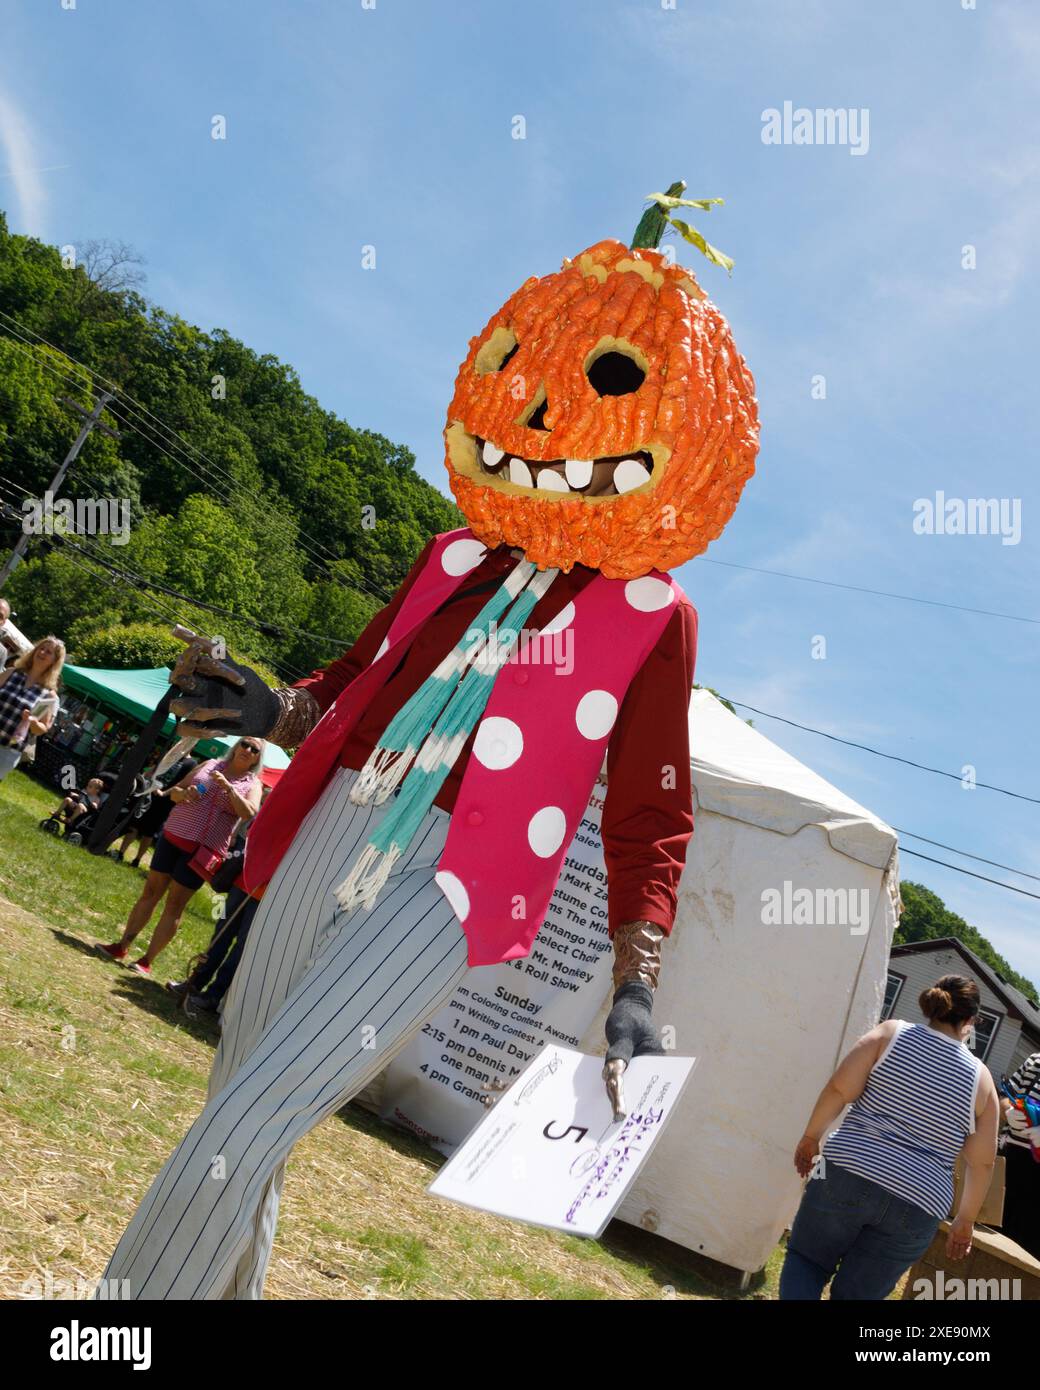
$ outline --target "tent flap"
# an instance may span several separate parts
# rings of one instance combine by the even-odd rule
[[[688,715],[693,776],[698,807],[792,837],[807,825],[817,825],[826,830],[833,849],[873,868],[885,869],[896,844],[895,832],[875,816],[730,712],[707,690],[694,690]]]

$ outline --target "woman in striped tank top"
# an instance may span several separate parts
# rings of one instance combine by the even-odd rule
[[[810,1176],[791,1232],[780,1284],[780,1299],[818,1299],[832,1277],[831,1299],[876,1300],[887,1298],[904,1272],[929,1248],[940,1221],[950,1214],[954,1194],[953,1166],[962,1151],[968,1173],[946,1245],[949,1258],[963,1258],[971,1248],[974,1223],[989,1186],[995,1159],[999,1109],[993,1077],[964,1045],[979,1011],[980,995],[975,981],[951,974],[923,992],[918,1000],[928,1026],[888,1019],[860,1038],[822,1091],[794,1157],[800,1176]],[[849,1109],[840,1127],[820,1146],[823,1133],[847,1105]]]

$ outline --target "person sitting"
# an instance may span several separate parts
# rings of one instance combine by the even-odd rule
[[[822,1090],[793,1160],[801,1177],[809,1177],[790,1235],[780,1281],[780,1300],[817,1300],[832,1277],[830,1299],[884,1300],[905,1272],[925,1253],[954,1202],[954,1162],[963,1151],[967,1176],[947,1240],[947,1257],[961,1259],[971,1250],[974,1223],[989,1188],[995,1161],[999,1106],[990,1071],[964,1046],[981,1006],[978,986],[966,977],[947,975],[918,997],[927,1027],[889,1018],[861,1037]],[[824,1132],[847,1105],[849,1113],[822,1146],[822,1164],[815,1170]]]
[[[100,777],[92,777],[83,789],[71,792],[63,800],[53,813],[50,819],[63,821],[67,831],[74,827],[77,821],[89,812],[96,812],[107,798],[105,786]]]
[[[205,880],[193,865],[202,857],[219,860],[227,853],[237,821],[255,816],[260,800],[260,776],[265,741],[254,737],[241,737],[225,760],[209,759],[180,780],[169,795],[175,806],[153,851],[151,866],[140,896],[132,908],[120,939],[113,943],[95,943],[98,952],[117,962],[125,959],[132,942],[148,923],[160,900],[167,898],[159,920],[145,953],[129,967],[148,977],[154,961],[176,934],[188,902]]]

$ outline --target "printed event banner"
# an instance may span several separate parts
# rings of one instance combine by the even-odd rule
[[[509,1084],[549,1042],[576,1049],[611,988],[613,954],[607,931],[607,883],[600,832],[605,786],[598,781],[562,867],[560,880],[531,954],[523,960],[470,970],[449,1002],[425,1024],[421,1033],[386,1069],[380,1109],[381,1117],[412,1131],[443,1153],[450,1154],[487,1112],[480,1099]]]

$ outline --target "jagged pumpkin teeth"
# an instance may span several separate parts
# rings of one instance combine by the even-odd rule
[[[488,440],[483,446],[482,457],[484,464],[490,467],[494,467],[500,463],[504,456],[504,451],[498,448]]]
[[[650,480],[650,472],[640,463],[634,459],[625,459],[618,463],[613,472],[613,480],[615,488],[619,495],[633,490]]]
[[[539,472],[536,482],[537,487],[546,491],[569,492],[570,488],[565,478],[558,473],[549,468],[542,468]]]
[[[533,485],[530,471],[526,464],[520,458],[511,458],[509,465],[509,477],[511,482],[520,486],[530,487]]]
[[[574,488],[583,488],[591,481],[593,468],[592,460],[566,459],[565,464],[565,474],[567,482]]]

